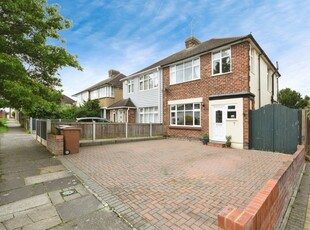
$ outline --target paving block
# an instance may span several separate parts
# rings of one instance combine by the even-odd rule
[[[2,222],[10,219],[13,218],[13,214],[7,214],[9,215],[4,215],[0,216],[0,222]]]
[[[50,192],[48,194],[51,200],[54,205],[60,204],[64,202],[64,200],[61,195],[61,193],[60,195],[61,190],[58,190]]]
[[[50,203],[50,200],[47,194],[45,194],[47,193],[36,196],[35,196],[25,199],[11,203],[6,205],[0,206],[0,216],[6,215],[7,214],[11,214],[17,212],[23,211],[29,209],[46,204]]]
[[[15,217],[9,220],[3,222],[3,223],[7,229],[8,230],[16,229],[17,228],[22,227],[28,224],[33,223],[29,217],[27,216],[22,216],[18,217]]]
[[[37,209],[27,215],[32,219],[33,222],[37,222],[41,220],[51,218],[55,216],[58,216],[58,214],[55,207],[51,205],[49,206],[35,208]]]
[[[72,173],[71,173],[67,171],[62,171],[60,172],[48,173],[46,174],[34,176],[28,177],[25,178],[25,184],[28,185],[45,182],[54,180],[63,178],[72,176]]]
[[[99,209],[102,208],[102,205],[94,196],[91,195],[82,197],[60,204],[56,205],[56,207],[57,211],[64,222],[71,220],[84,215],[90,213]]]
[[[0,230],[6,230],[5,226],[1,223],[0,224]]]
[[[34,223],[27,225],[26,224],[23,228],[23,230],[37,230],[48,229],[56,226],[63,222],[61,220],[59,217],[60,216],[55,216],[55,217],[44,219]]]

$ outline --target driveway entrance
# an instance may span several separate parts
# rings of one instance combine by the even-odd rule
[[[107,189],[131,209],[118,210],[118,212],[138,229],[146,221],[153,225],[155,229],[217,229],[217,214],[228,205],[232,205],[236,207],[245,208],[250,201],[263,186],[278,170],[284,162],[293,156],[267,152],[227,149],[204,146],[199,142],[174,139],[161,140],[89,147],[83,147],[79,154],[73,154],[66,156],[73,164],[102,186]]]

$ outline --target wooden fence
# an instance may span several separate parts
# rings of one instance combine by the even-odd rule
[[[254,111],[250,111],[250,145],[252,149],[277,152],[288,153],[292,154],[297,150],[297,145],[301,143],[301,111],[296,109],[291,109],[279,104],[271,104],[263,107],[259,109]]]
[[[163,124],[157,123],[144,124],[142,123],[112,123],[78,122],[55,122],[55,121],[51,123],[51,134],[55,134],[59,133],[58,126],[65,125],[73,126],[81,129],[81,134],[80,139],[85,140],[93,140],[100,139],[117,138],[140,137],[157,136],[164,136],[164,131]]]

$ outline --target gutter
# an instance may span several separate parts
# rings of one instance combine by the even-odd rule
[[[155,70],[156,70],[158,71],[161,66],[156,66],[158,67],[154,67],[150,69],[144,71],[138,72],[129,76],[126,77],[120,80],[120,81],[124,81],[136,76],[139,75],[146,73],[151,72]]]

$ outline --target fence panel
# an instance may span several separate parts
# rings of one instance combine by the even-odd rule
[[[95,139],[118,138],[126,138],[126,123],[95,123],[95,134],[96,132]],[[93,123],[89,122],[51,122],[51,132],[54,134],[60,133],[59,132],[56,127],[60,125],[68,125],[76,127],[81,128],[81,134],[80,138],[83,140],[92,140],[93,130]],[[150,136],[150,124],[134,123],[128,123],[128,127],[127,131],[128,133],[128,137],[145,137]],[[152,136],[159,136],[164,134],[163,124],[152,124]]]
[[[281,105],[277,104],[273,104],[271,105],[267,105],[259,109],[254,111],[250,111],[250,144],[251,148],[259,150],[279,152],[286,153],[291,153],[291,154],[295,152],[300,141],[300,124],[299,111],[295,109],[291,109]]]

